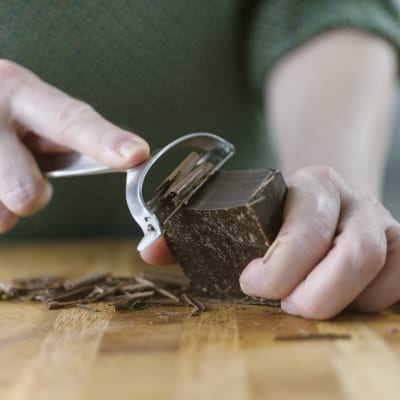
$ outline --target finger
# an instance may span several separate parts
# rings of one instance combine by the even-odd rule
[[[0,133],[1,142],[0,151],[0,200],[9,211],[19,216],[25,216],[33,214],[44,206],[50,199],[52,190],[50,185],[42,176],[31,154],[23,145],[14,133],[4,131]]]
[[[171,264],[175,262],[175,258],[170,250],[164,237],[162,235],[157,241],[147,248],[141,252],[141,256],[144,261],[152,265],[162,265]]]
[[[286,299],[281,301],[281,306],[284,311],[305,317],[319,319],[326,319],[335,315],[349,305],[375,277],[384,265],[386,256],[386,239],[381,219],[374,210],[366,209],[359,204],[355,207],[343,212],[342,221],[339,226],[339,233],[335,241],[334,246],[327,256],[320,262]]]
[[[292,179],[288,180],[289,190],[286,202],[283,225],[274,242],[264,257],[252,261],[243,272],[240,278],[240,282],[243,292],[249,295],[273,299],[280,299],[286,297],[304,278],[309,272],[330,250],[338,221],[340,209],[340,199],[336,185],[331,179],[321,179],[321,176],[325,177],[333,172],[324,170],[324,174],[321,174],[322,168],[308,168],[294,175]]]
[[[11,112],[14,118],[24,127],[41,135],[54,142],[90,156],[100,162],[114,168],[129,168],[145,160],[149,154],[149,148],[147,143],[139,137],[115,126],[102,117],[86,103],[76,100],[41,80],[33,74],[25,70],[19,73],[24,77],[20,79],[21,83],[14,88],[11,104]]]
[[[26,147],[33,153],[38,154],[66,153],[67,153],[72,151],[70,147],[60,145],[54,142],[47,139],[41,137],[33,133],[27,133],[21,140]]]
[[[387,256],[385,264],[382,270],[366,289],[360,294],[353,304],[351,308],[366,312],[377,312],[382,310],[400,300],[400,288],[399,284],[400,280],[400,224],[395,222],[386,230],[387,244],[388,242],[387,252]]]
[[[4,233],[11,229],[18,221],[18,217],[14,214],[9,211],[4,205],[4,204],[0,202],[0,233]]]

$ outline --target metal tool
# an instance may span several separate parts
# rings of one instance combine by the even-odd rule
[[[156,162],[168,152],[173,149],[179,147],[194,149],[200,152],[201,156],[196,164],[211,163],[213,167],[207,177],[217,170],[234,154],[235,150],[233,145],[219,136],[209,133],[191,133],[178,138],[153,154],[147,161],[133,168],[123,170],[113,169],[97,162],[89,157],[79,153],[69,153],[64,155],[50,156],[44,156],[38,160],[40,168],[47,176],[54,178],[118,172],[126,172],[126,200],[130,213],[143,232],[144,236],[136,248],[141,252],[159,238],[162,233],[161,225],[152,207],[148,207],[143,197],[143,184],[147,174]],[[192,193],[193,193],[203,185],[204,181],[200,181]],[[178,205],[171,213],[175,213],[181,205]]]

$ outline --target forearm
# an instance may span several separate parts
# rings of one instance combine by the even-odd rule
[[[290,174],[300,167],[312,164],[326,164],[332,166],[351,184],[369,191],[379,196],[381,188],[387,150],[391,128],[392,113],[395,96],[397,62],[394,50],[387,42],[372,35],[347,29],[332,31],[324,34],[296,50],[280,61],[271,72],[265,86],[266,107],[270,133],[278,155],[280,166],[285,174]]]

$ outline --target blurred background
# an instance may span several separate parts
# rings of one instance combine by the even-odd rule
[[[400,84],[397,95],[397,100],[396,113],[392,143],[390,150],[390,155],[386,171],[384,191],[384,203],[398,220],[400,220]]]

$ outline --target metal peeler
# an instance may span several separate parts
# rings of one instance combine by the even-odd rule
[[[177,147],[187,147],[201,152],[201,157],[196,164],[207,162],[213,164],[210,175],[220,168],[235,152],[234,145],[216,135],[209,133],[191,133],[178,138],[156,152],[145,162],[133,168],[125,170],[113,169],[102,164],[85,155],[78,153],[71,153],[64,155],[46,156],[38,160],[40,168],[48,177],[54,178],[120,172],[126,172],[126,199],[129,211],[143,232],[143,237],[137,247],[140,252],[157,240],[162,234],[161,225],[153,209],[148,207],[143,197],[142,189],[146,176],[155,163],[170,150]],[[193,193],[201,187],[205,181],[201,181],[196,187]],[[180,206],[176,206],[172,213],[176,212]]]

